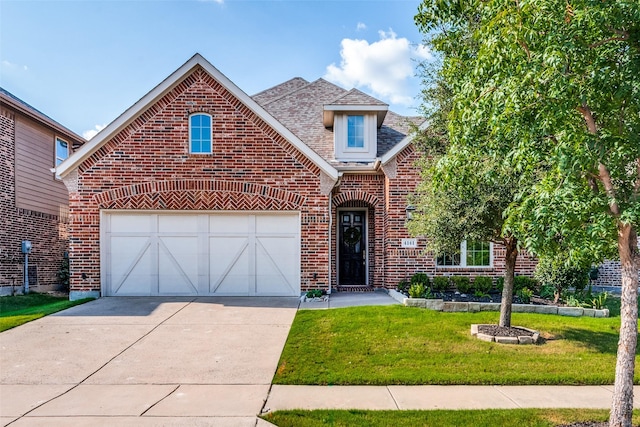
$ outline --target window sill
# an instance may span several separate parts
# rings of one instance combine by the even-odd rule
[[[450,271],[454,272],[459,271],[494,271],[494,266],[436,266],[436,271]]]

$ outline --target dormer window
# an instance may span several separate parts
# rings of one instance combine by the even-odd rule
[[[347,118],[347,148],[365,148],[365,133],[364,124],[365,120],[363,115],[349,115]]]
[[[355,89],[353,89],[334,101],[323,106],[323,125],[328,129],[332,129],[334,141],[334,153],[336,161],[348,162],[371,163],[377,159],[378,129],[382,126],[389,106]]]

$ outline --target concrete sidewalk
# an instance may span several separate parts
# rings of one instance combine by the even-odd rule
[[[446,409],[505,409],[528,408],[589,408],[610,409],[613,386],[430,386],[298,386],[272,385],[264,410],[269,412],[291,409],[351,409],[374,410],[423,410]],[[640,398],[636,397],[633,407],[640,408]],[[640,393],[640,387],[636,387],[634,391],[635,397]]]

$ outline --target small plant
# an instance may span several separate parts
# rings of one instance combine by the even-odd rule
[[[520,289],[517,291],[517,295],[520,299],[522,303],[527,304],[529,304],[533,295],[533,291],[528,288],[524,288]]]
[[[307,299],[320,298],[324,295],[324,291],[320,289],[313,289],[315,290],[311,290],[307,291],[306,296]]]
[[[539,296],[544,299],[553,300],[555,297],[555,289],[552,285],[544,284],[540,287]]]
[[[609,296],[609,293],[605,291],[598,294],[594,297],[592,298],[591,303],[591,307],[595,309],[601,310],[601,309],[605,308],[607,300]]]
[[[504,286],[504,277],[498,277],[496,280],[496,289],[501,293],[502,293]]]
[[[69,280],[70,276],[69,263],[69,259],[68,254],[69,253],[65,252],[59,268],[57,274],[58,281],[61,286],[61,290],[65,291],[69,291]]]
[[[433,278],[433,289],[438,292],[444,292],[449,289],[450,284],[449,283],[449,278],[444,276],[437,276]]]
[[[409,282],[408,281],[403,279],[398,283],[397,288],[398,291],[403,293],[407,292],[409,286]]]
[[[410,284],[412,285],[417,284],[421,284],[426,288],[428,288],[430,284],[428,276],[424,273],[418,272],[413,275],[410,280]]]
[[[474,295],[475,297],[480,298],[489,297],[491,296],[487,293],[483,292],[479,290],[475,290]]]
[[[412,284],[409,288],[408,292],[410,297],[413,298],[423,298],[426,291],[426,289],[424,285],[420,283],[415,283],[417,284]]]
[[[470,278],[466,276],[452,276],[451,279],[454,285],[459,292],[463,294],[467,294],[470,291],[471,287]]]
[[[530,277],[526,276],[514,276],[514,291],[518,292],[516,291],[526,288],[532,291],[538,288],[538,282],[534,279]]]
[[[483,294],[488,294],[491,290],[493,286],[493,282],[491,278],[486,276],[477,276],[474,280],[473,285],[477,293],[479,292]]]

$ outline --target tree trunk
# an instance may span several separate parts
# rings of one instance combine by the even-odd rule
[[[517,243],[517,239],[513,237],[505,238],[505,246],[506,250],[505,259],[505,266],[504,285],[502,295],[500,315],[499,326],[506,327],[511,327],[511,319],[513,295],[514,286],[515,268],[518,254]]]
[[[622,277],[621,312],[621,324],[617,355],[614,389],[609,423],[610,427],[632,427],[633,395],[633,386],[638,327],[638,288],[639,258],[637,243],[637,234],[631,225],[618,224],[618,245],[620,257]]]

